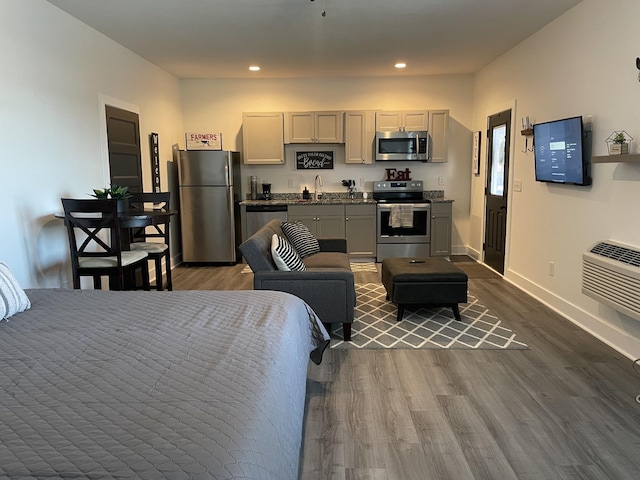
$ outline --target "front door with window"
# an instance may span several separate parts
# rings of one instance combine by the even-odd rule
[[[484,262],[493,269],[503,274],[504,270],[506,238],[508,182],[511,123],[511,109],[489,117],[487,137],[488,145],[487,174],[487,185],[485,191],[485,225]]]

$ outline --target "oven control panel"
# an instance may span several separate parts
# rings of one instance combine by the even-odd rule
[[[377,181],[373,183],[373,192],[423,192],[423,180],[410,180],[408,181]]]

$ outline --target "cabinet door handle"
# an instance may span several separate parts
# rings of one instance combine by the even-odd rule
[[[345,220],[348,221],[349,221],[349,217],[346,217]]]

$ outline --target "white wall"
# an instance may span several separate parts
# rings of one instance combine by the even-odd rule
[[[523,153],[524,139],[519,132],[521,116],[528,115],[534,123],[578,115],[593,116],[593,155],[605,155],[607,151],[605,140],[613,130],[625,130],[640,139],[640,85],[634,59],[640,55],[638,47],[638,20],[640,16],[640,3],[636,0],[611,0],[605,4],[599,0],[584,0],[580,4],[478,73],[475,84],[473,125],[476,130],[486,130],[486,117],[516,103],[515,121],[517,128],[510,177],[522,181],[522,192],[514,192],[511,187],[508,258],[504,277],[536,296],[632,358],[640,358],[640,323],[596,302],[581,293],[581,254],[598,240],[609,239],[640,247],[640,223],[635,208],[640,202],[640,164],[594,164],[592,169],[593,185],[589,187],[561,186],[534,182],[533,153]],[[481,251],[485,172],[472,180],[472,198],[469,245],[475,251]],[[555,262],[555,275],[549,276],[549,262]],[[635,152],[640,152],[637,142],[633,147]]]
[[[53,213],[61,210],[60,198],[64,196],[86,197],[95,188],[105,187],[109,180],[104,175],[104,147],[101,135],[103,114],[99,99],[111,99],[120,104],[130,106],[139,111],[145,185],[151,187],[148,133],[159,132],[161,162],[171,161],[171,145],[179,141],[183,132],[177,79],[137,56],[48,3],[40,0],[2,0],[0,4],[0,50],[4,71],[0,78],[0,190],[2,194],[2,234],[0,238],[0,261],[7,262],[23,287],[44,287],[67,286],[69,277],[67,240],[61,221],[53,218]],[[164,188],[167,181],[166,173],[162,178]]]
[[[344,146],[336,146],[336,159],[333,170],[311,171],[297,171],[292,156],[293,146],[286,148],[286,165],[243,166],[243,194],[248,192],[250,175],[256,175],[258,180],[272,183],[272,191],[286,193],[301,193],[306,185],[312,192],[316,173],[321,173],[325,191],[346,192],[340,181],[347,178],[356,180],[360,191],[360,179],[364,179],[366,191],[372,191],[372,181],[384,179],[385,167],[410,168],[413,178],[424,180],[426,190],[444,190],[447,197],[454,200],[454,229],[452,242],[454,251],[466,251],[470,199],[471,135],[470,131],[473,83],[472,75],[380,78],[332,78],[269,80],[180,80],[186,131],[222,131],[223,148],[242,151],[242,124],[242,112],[338,110],[448,109],[450,113],[449,161],[444,164],[431,164],[394,162],[394,164],[344,165]],[[444,185],[437,184],[440,177]],[[290,179],[294,187],[288,187]]]

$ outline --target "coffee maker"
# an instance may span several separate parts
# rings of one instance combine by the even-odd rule
[[[271,200],[271,184],[269,183],[262,183],[262,193],[265,201],[266,200]]]

